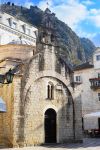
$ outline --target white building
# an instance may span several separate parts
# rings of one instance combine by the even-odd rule
[[[31,45],[35,46],[36,44],[36,37],[37,31],[38,31],[36,27],[33,26],[18,19],[17,18],[10,15],[4,12],[3,11],[0,15],[0,45],[11,44],[24,44]]]
[[[75,84],[76,87],[81,88],[81,92],[82,108],[82,113],[83,117],[87,115],[87,114],[96,113],[100,112],[100,48],[96,48],[98,49],[94,52],[93,57],[93,64],[87,63],[81,65],[76,67],[75,70],[74,78]],[[96,127],[99,125],[97,125],[98,123],[98,119],[96,123]]]

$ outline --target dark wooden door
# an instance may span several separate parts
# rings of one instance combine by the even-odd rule
[[[56,112],[52,109],[48,109],[45,113],[45,143],[56,143]]]

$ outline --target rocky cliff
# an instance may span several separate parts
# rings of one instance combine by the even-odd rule
[[[87,61],[91,59],[92,55],[96,48],[94,44],[92,43],[94,42],[90,42],[92,41],[86,38],[80,38],[81,43],[84,48],[85,56],[85,57]]]

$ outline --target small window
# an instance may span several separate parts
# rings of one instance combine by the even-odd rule
[[[76,76],[76,81],[79,82],[81,81],[81,77],[80,76]]]
[[[97,55],[96,58],[97,61],[100,61],[100,55]]]
[[[26,33],[26,25],[22,25],[22,32]]]
[[[47,88],[47,99],[51,99],[50,100],[54,98],[54,87],[53,83],[49,82]]]
[[[12,28],[16,29],[17,24],[18,23],[14,22],[13,21]]]
[[[100,102],[100,93],[98,93],[98,98]]]
[[[12,27],[12,18],[9,18],[8,21],[9,26]]]
[[[26,29],[26,34],[30,35],[30,29]]]

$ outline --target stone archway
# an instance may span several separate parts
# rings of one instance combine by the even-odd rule
[[[56,143],[56,139],[57,137],[56,132],[57,134],[56,129],[56,115],[57,117],[55,110],[50,108],[47,110],[46,109],[44,121],[45,133],[45,143]]]

